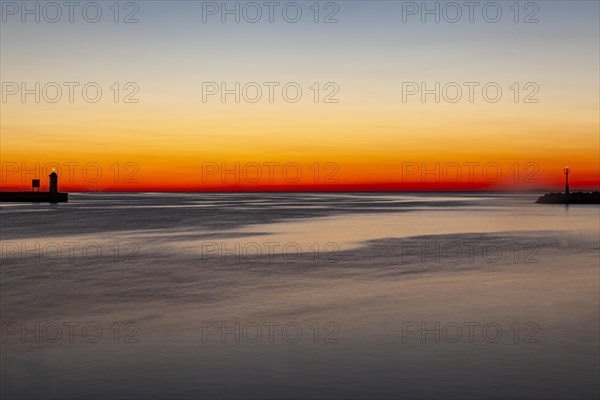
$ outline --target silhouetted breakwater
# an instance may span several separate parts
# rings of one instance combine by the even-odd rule
[[[585,192],[563,193],[548,193],[542,196],[537,199],[536,203],[543,204],[600,204],[600,192],[596,191],[597,192]]]
[[[68,202],[68,193],[48,192],[35,192],[15,191],[11,192],[7,191],[0,191],[0,202],[49,202],[51,203]]]

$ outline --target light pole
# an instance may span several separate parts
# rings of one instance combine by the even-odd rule
[[[568,177],[570,170],[568,167],[565,167],[564,170],[566,180],[565,189],[566,194],[570,194],[569,187]]]

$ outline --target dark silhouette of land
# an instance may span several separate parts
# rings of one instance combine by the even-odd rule
[[[600,204],[600,192],[581,192],[571,193],[568,180],[570,170],[567,166],[564,170],[565,176],[565,193],[547,193],[536,200],[536,203],[541,204]]]
[[[32,190],[31,192],[21,191],[0,191],[0,202],[48,202],[53,203],[68,202],[68,193],[60,193],[58,190],[58,175],[53,171],[49,176],[50,183],[48,192],[33,191],[35,188],[39,188],[39,180],[32,180]]]
[[[600,204],[600,192],[596,191],[597,192],[583,192],[561,193],[548,193],[542,196],[537,199],[536,203],[541,204]]]
[[[68,202],[68,193],[58,193],[54,194],[47,192],[36,192],[14,191],[0,191],[0,202],[49,202],[51,203]]]

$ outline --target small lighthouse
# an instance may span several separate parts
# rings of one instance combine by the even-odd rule
[[[565,177],[566,181],[565,182],[565,193],[568,194],[570,193],[569,187],[568,176],[570,172],[570,169],[567,167],[564,168]]]
[[[52,194],[58,193],[58,176],[54,170],[53,171],[49,176],[50,185],[49,186],[49,192]]]

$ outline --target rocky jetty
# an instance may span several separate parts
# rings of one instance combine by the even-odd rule
[[[541,204],[600,204],[600,192],[597,191],[593,192],[584,192],[562,193],[548,193],[542,196],[537,199],[536,203]]]

